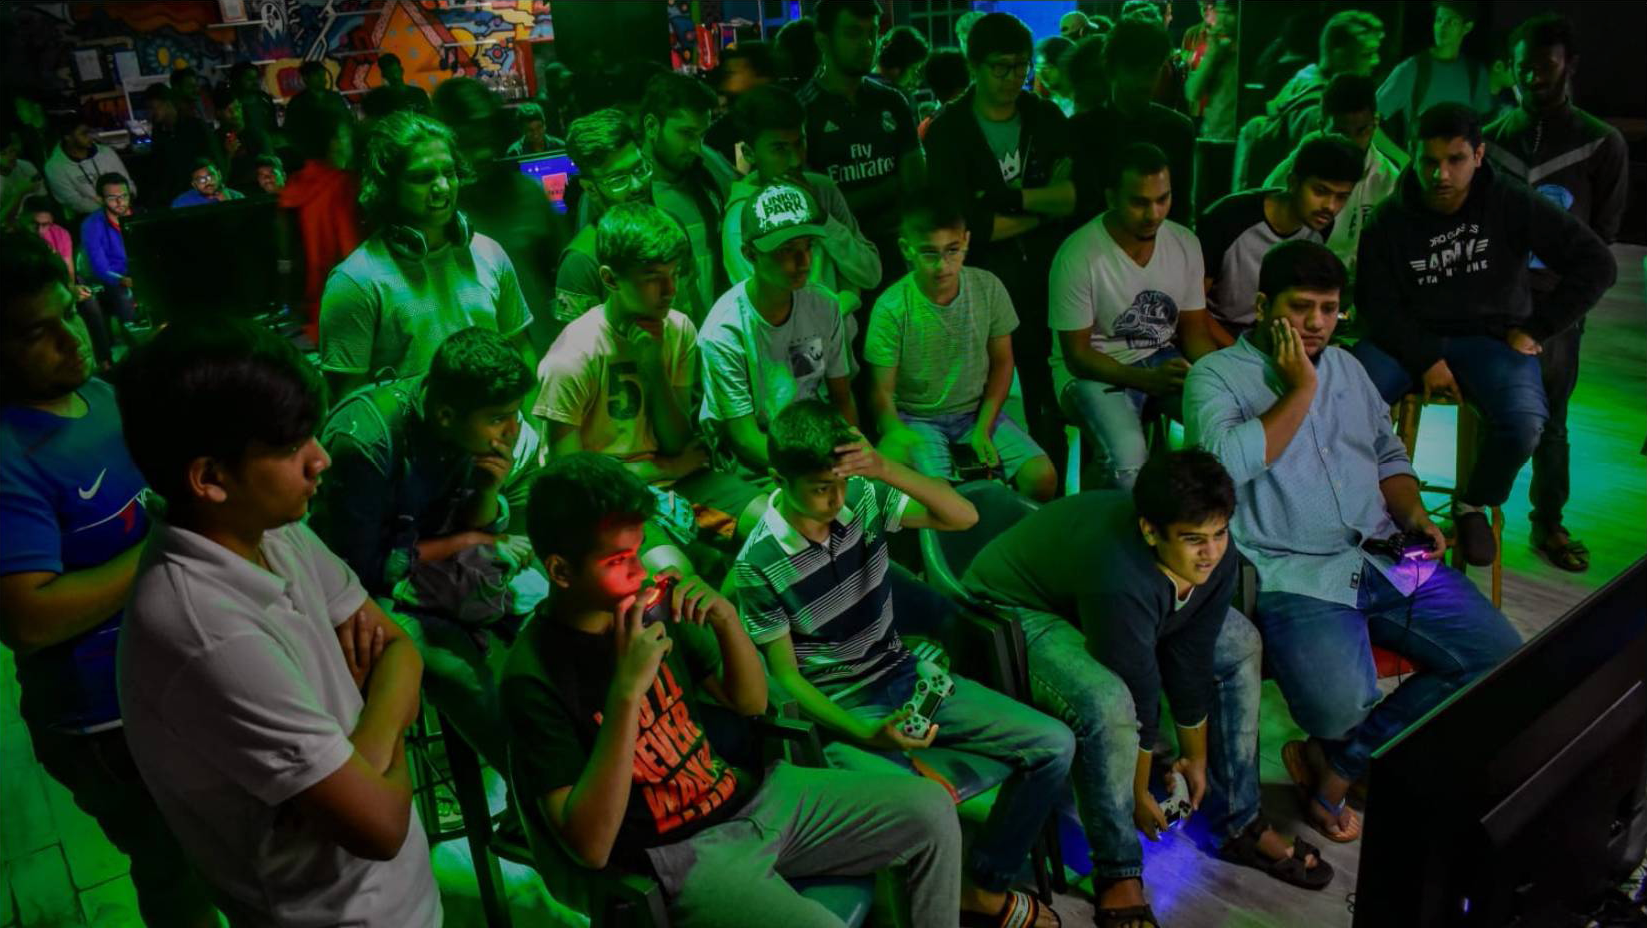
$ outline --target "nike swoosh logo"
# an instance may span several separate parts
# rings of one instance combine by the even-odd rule
[[[106,474],[106,468],[101,471],[89,490],[87,489],[77,489],[78,494],[82,500],[88,500],[94,497],[100,488],[103,479]]]

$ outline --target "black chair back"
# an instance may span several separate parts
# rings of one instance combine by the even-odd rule
[[[947,595],[966,601],[970,599],[961,586],[961,579],[978,553],[993,539],[1038,508],[1037,504],[1004,485],[993,481],[976,481],[959,486],[957,490],[975,506],[979,514],[979,521],[970,529],[960,532],[923,531],[922,552],[928,583]]]

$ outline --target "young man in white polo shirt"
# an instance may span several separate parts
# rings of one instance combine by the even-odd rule
[[[177,839],[215,888],[220,906],[235,926],[438,926],[442,916],[424,829],[413,813],[403,733],[418,711],[422,664],[414,644],[367,596],[354,573],[301,522],[329,459],[313,437],[325,403],[319,375],[286,340],[248,323],[227,322],[206,329],[169,328],[127,362],[117,393],[132,459],[167,506],[167,522],[155,522],[135,580],[117,656],[120,697],[132,757]]]

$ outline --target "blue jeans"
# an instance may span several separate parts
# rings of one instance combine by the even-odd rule
[[[1365,775],[1373,752],[1456,691],[1502,661],[1521,645],[1521,637],[1497,609],[1458,572],[1440,564],[1408,599],[1371,565],[1363,570],[1357,605],[1352,607],[1293,593],[1259,592],[1255,615],[1264,640],[1266,659],[1299,726],[1322,742],[1329,764],[1351,782]],[[1418,670],[1387,697],[1381,698],[1371,645],[1388,649],[1410,660]]]
[[[956,476],[951,450],[952,445],[966,443],[977,422],[976,411],[958,413],[925,417],[899,412],[898,417],[921,438],[921,444],[914,449],[913,469],[924,475],[949,480]],[[999,456],[1002,473],[1007,480],[1014,479],[1023,465],[1046,454],[1021,427],[1003,412],[996,417],[992,438]]]
[[[1177,418],[1182,399],[1181,393],[1155,398],[1144,392],[1098,381],[1076,378],[1065,385],[1059,399],[1063,412],[1078,427],[1093,450],[1093,464],[1100,472],[1102,486],[1130,491],[1142,466],[1147,462],[1149,452],[1142,421],[1146,405],[1153,399],[1158,411]],[[1154,369],[1182,356],[1175,348],[1165,347],[1130,366],[1137,368]]]
[[[1065,783],[1075,748],[1074,738],[1063,724],[1012,698],[954,674],[954,691],[939,707],[933,720],[939,727],[935,745],[989,757],[1014,769],[1012,775],[1002,784],[966,866],[974,884],[987,892],[1003,892],[1017,875]],[[834,701],[859,718],[881,719],[901,708],[913,692],[917,678],[914,660],[906,660],[899,668]],[[907,757],[874,754],[836,742],[826,750],[833,765],[850,768],[884,770],[888,759],[908,768]]]
[[[1034,704],[1070,725],[1077,744],[1073,781],[1079,812],[1092,855],[1095,877],[1112,880],[1139,877],[1143,871],[1142,849],[1134,823],[1134,781],[1140,746],[1138,721],[1133,697],[1121,678],[1087,653],[1083,632],[1062,616],[1017,608],[1026,640]],[[1231,609],[1216,641],[1214,657],[1214,702],[1208,718],[1208,790],[1198,813],[1208,831],[1221,843],[1237,835],[1259,816],[1258,732],[1261,679],[1260,635],[1246,617]]]
[[[1464,399],[1478,408],[1485,423],[1485,432],[1472,473],[1460,476],[1460,501],[1473,506],[1501,505],[1507,500],[1520,468],[1532,457],[1550,415],[1539,358],[1515,351],[1500,338],[1484,336],[1449,337],[1442,340],[1442,358],[1455,377]],[[1392,406],[1415,388],[1415,381],[1400,363],[1366,338],[1352,348],[1383,398]]]

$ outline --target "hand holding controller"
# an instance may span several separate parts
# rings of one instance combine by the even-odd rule
[[[1180,772],[1174,771],[1167,775],[1166,781],[1169,791],[1167,799],[1160,803],[1160,808],[1169,826],[1175,825],[1187,818],[1192,810],[1189,788],[1186,778]]]
[[[918,678],[913,694],[903,707],[909,714],[899,725],[900,732],[912,740],[925,739],[937,709],[944,699],[953,692],[954,683],[947,673],[930,661],[920,661],[917,665]]]

